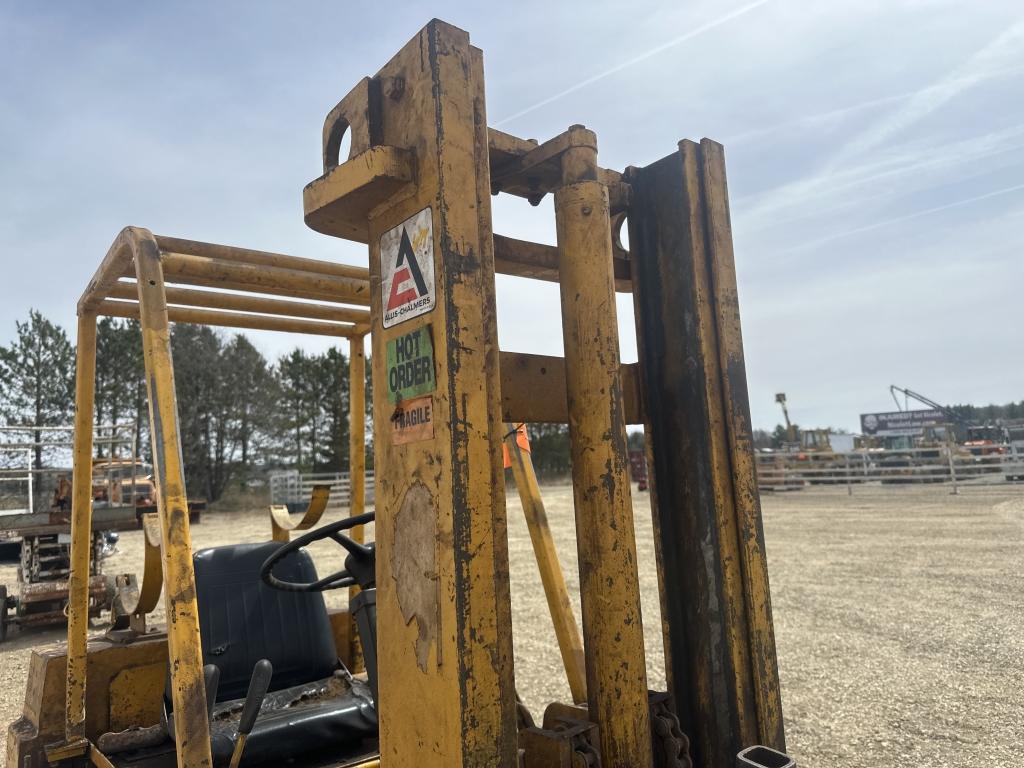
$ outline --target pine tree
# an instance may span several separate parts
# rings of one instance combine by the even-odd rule
[[[276,402],[280,394],[279,384],[262,355],[244,335],[236,334],[226,348],[223,357],[225,370],[224,383],[231,398],[232,407],[230,411],[232,440],[238,451],[239,482],[244,485],[255,463],[264,457],[259,455],[264,449],[275,428],[273,417]]]
[[[310,471],[312,467],[309,444],[311,437],[309,433],[315,410],[313,403],[311,382],[313,364],[310,356],[297,347],[289,354],[280,358],[276,368],[276,374],[280,383],[281,401],[280,416],[277,426],[282,456],[285,464],[292,464],[300,471]]]
[[[328,472],[339,472],[348,467],[350,430],[348,417],[350,397],[348,359],[338,348],[332,347],[316,358],[316,370],[318,410],[323,420],[323,427],[320,432],[321,444],[317,452],[317,471]]]
[[[37,310],[30,310],[28,322],[16,322],[16,339],[8,346],[0,346],[0,413],[9,425],[56,426],[68,424],[72,418],[74,398],[75,350],[63,329],[46,319]],[[34,431],[34,465],[36,469],[42,469],[41,431]]]
[[[217,332],[208,326],[173,324],[171,332],[171,340],[180,435],[187,488],[193,493],[200,493],[211,501],[216,500],[223,490],[225,470],[224,452],[227,426],[224,413],[229,396],[222,382],[224,368],[222,359],[223,343]]]
[[[103,316],[97,324],[97,340],[95,418],[95,425],[134,423],[137,453],[142,453],[148,447],[141,442],[143,429],[148,425],[148,418],[140,328],[137,320],[117,320]],[[97,445],[97,451],[102,455],[102,445]]]

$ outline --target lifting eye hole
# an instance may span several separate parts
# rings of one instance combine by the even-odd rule
[[[613,250],[618,253],[629,254],[629,249],[628,218],[627,213],[623,212],[615,215],[612,221],[612,236]]]
[[[350,126],[347,120],[340,118],[333,127],[329,138],[326,155],[331,163],[330,167],[335,167],[345,162],[349,159],[351,151],[351,135]]]

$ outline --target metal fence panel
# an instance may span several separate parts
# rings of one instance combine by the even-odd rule
[[[898,450],[860,450],[846,453],[809,451],[785,452],[759,452],[757,456],[757,471],[760,490],[772,492],[805,489],[815,486],[846,486],[851,494],[858,487],[932,484],[948,487],[953,493],[965,489],[996,489],[1004,491],[1024,490],[1024,447],[1010,443],[968,447],[958,446],[938,446]]]
[[[295,470],[272,473],[269,477],[271,504],[299,504],[307,502],[311,496],[314,485],[327,484],[331,486],[331,493],[327,507],[328,510],[339,510],[348,508],[350,500],[350,473],[300,473]],[[365,492],[367,505],[374,502],[374,473],[367,472],[365,478],[366,488]]]

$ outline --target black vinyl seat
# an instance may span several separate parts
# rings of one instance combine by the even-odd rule
[[[284,591],[268,587],[260,578],[261,565],[281,545],[277,541],[263,544],[232,545],[201,550],[193,556],[204,664],[215,664],[221,673],[210,731],[215,764],[227,763],[233,747],[233,737],[252,671],[258,660],[267,659],[273,664],[273,676],[254,728],[247,741],[242,764],[277,762],[304,750],[317,750],[350,744],[357,748],[364,739],[377,736],[377,717],[368,685],[347,675],[339,661],[322,593]],[[296,581],[317,581],[315,566],[307,553],[301,550],[285,558],[276,569],[281,577]]]

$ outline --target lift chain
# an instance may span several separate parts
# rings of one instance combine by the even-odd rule
[[[600,768],[601,762],[599,754],[595,747],[585,740],[581,740],[582,743],[575,744],[573,752],[573,768]]]
[[[689,738],[682,732],[680,723],[675,711],[674,699],[668,692],[649,692],[650,718],[652,737],[652,747],[655,768],[694,768],[689,754]]]

